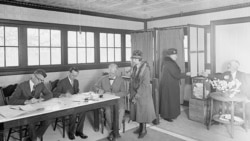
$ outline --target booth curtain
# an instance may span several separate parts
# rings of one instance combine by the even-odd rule
[[[158,30],[157,33],[157,42],[158,48],[157,46],[158,54],[158,67],[156,67],[160,70],[157,70],[159,74],[159,78],[161,78],[161,72],[162,62],[165,55],[167,49],[172,48],[176,48],[178,51],[178,56],[177,61],[176,61],[180,68],[183,73],[185,72],[185,68],[184,51],[184,46],[183,42],[184,38],[184,32],[183,28],[178,28],[176,29],[166,29]],[[180,101],[181,105],[183,103],[184,95],[185,79],[181,79],[180,88]]]

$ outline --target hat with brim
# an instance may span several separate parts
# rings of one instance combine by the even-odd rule
[[[142,51],[138,50],[134,50],[132,54],[131,59],[141,59],[142,57]]]
[[[177,54],[177,49],[173,48],[171,48],[167,50],[166,55],[170,56],[171,55]]]

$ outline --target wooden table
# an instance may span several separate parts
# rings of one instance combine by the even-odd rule
[[[114,134],[116,138],[118,134],[118,103],[119,97],[113,95],[107,94],[105,94],[103,98],[99,98],[92,100],[90,100],[87,102],[83,100],[86,98],[86,93],[82,94],[74,95],[72,97],[68,98],[54,98],[47,101],[41,102],[42,103],[32,104],[31,106],[37,109],[39,109],[43,108],[43,110],[34,111],[30,112],[27,112],[18,116],[5,118],[4,117],[0,117],[0,141],[4,141],[4,130],[14,127],[26,125],[31,122],[37,122],[41,121],[45,119],[52,119],[63,116],[71,115],[71,114],[83,112],[99,108],[106,106],[113,106],[114,110],[114,120],[113,124]],[[0,107],[0,111],[6,110],[6,107],[10,106],[12,105],[6,105],[8,106],[2,106]],[[10,112],[14,109],[10,109],[6,111]]]
[[[224,95],[223,93],[219,92],[214,92],[209,95],[210,104],[209,109],[209,114],[207,128],[209,130],[211,123],[212,120],[216,121],[220,123],[226,124],[230,124],[231,126],[231,136],[233,139],[234,133],[234,128],[233,130],[234,125],[244,125],[245,130],[247,131],[246,125],[245,110],[246,97],[239,95],[241,94],[236,94],[235,96],[231,98]],[[217,113],[213,114],[213,104],[214,100],[218,101],[222,103],[222,111],[219,113]],[[235,116],[235,104],[238,103],[242,105],[242,117],[239,117]],[[229,112],[227,113],[225,108],[229,108]],[[224,104],[228,104],[229,105],[228,107]],[[231,118],[223,118],[226,117],[226,116]],[[236,119],[237,117],[238,121]]]

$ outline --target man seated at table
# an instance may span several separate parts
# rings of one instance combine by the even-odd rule
[[[59,81],[57,86],[53,93],[54,93],[54,97],[69,97],[72,95],[79,93],[79,83],[77,79],[75,78],[77,78],[79,74],[79,70],[75,67],[73,67],[69,69],[68,76],[65,78]],[[83,129],[85,117],[85,112],[81,112],[83,113],[79,113],[79,122],[77,126],[76,131],[75,130],[77,115],[78,114],[74,114],[70,115],[69,122],[69,129],[68,136],[71,140],[75,139],[75,135],[78,136],[79,136],[83,139],[86,139],[88,136],[83,133]]]
[[[119,128],[120,128],[125,111],[125,97],[127,94],[125,87],[124,79],[117,74],[118,70],[118,66],[115,64],[113,63],[109,65],[108,70],[108,75],[105,75],[100,78],[95,84],[93,90],[101,94],[106,93],[112,94],[117,96],[121,97],[119,101]],[[109,130],[112,130],[112,107],[108,106],[106,107],[105,108],[105,114],[106,118],[109,128]],[[112,140],[113,138],[113,134],[111,131],[107,139]]]
[[[30,80],[25,81],[19,84],[13,93],[9,101],[9,105],[21,105],[32,104],[40,102],[44,100],[47,100],[53,97],[53,95],[45,86],[43,82],[45,77],[47,76],[45,71],[42,69],[37,69],[32,75]],[[36,138],[41,138],[50,124],[52,122],[49,120],[44,120],[43,122],[42,120],[40,125],[37,130],[35,126],[38,123],[29,123],[28,126],[28,131],[29,137],[28,137],[24,140],[29,141],[35,141],[38,139]]]

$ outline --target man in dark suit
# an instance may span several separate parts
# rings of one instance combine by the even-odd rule
[[[79,74],[79,70],[77,68],[73,67],[69,69],[69,73],[67,77],[59,81],[57,86],[53,93],[54,93],[54,97],[68,97],[74,94],[80,93],[79,92],[79,83],[77,79],[76,79]],[[77,114],[74,114],[70,115],[69,124],[69,131],[68,136],[71,140],[75,139],[75,135],[78,136],[79,136],[83,139],[87,139],[85,138],[89,137],[84,134],[83,133],[83,129],[85,117],[85,112],[81,113],[79,113],[79,122],[75,132],[75,126]]]
[[[100,78],[95,84],[93,89],[97,92],[103,94],[103,93],[107,93],[115,95],[121,97],[119,101],[119,127],[120,127],[125,111],[125,97],[127,94],[125,87],[125,83],[122,77],[117,74],[118,70],[118,66],[115,64],[113,63],[109,65],[108,70],[108,75],[105,75]],[[110,129],[111,131],[112,127],[112,107],[108,106],[106,107],[105,108],[105,113],[107,122]],[[113,133],[111,132],[108,137],[109,140],[113,140]]]
[[[53,95],[45,86],[43,82],[45,77],[47,76],[45,71],[41,69],[37,69],[32,75],[31,79],[27,81],[25,81],[19,84],[13,93],[9,101],[9,105],[23,105],[36,103],[40,102],[44,100],[47,100],[53,97]],[[28,137],[24,140],[31,141],[35,141],[38,139],[36,138],[41,138],[51,122],[50,120],[44,120],[46,121],[42,121],[41,124],[37,130],[35,127],[36,123],[29,123],[28,125],[28,129],[29,137]]]

